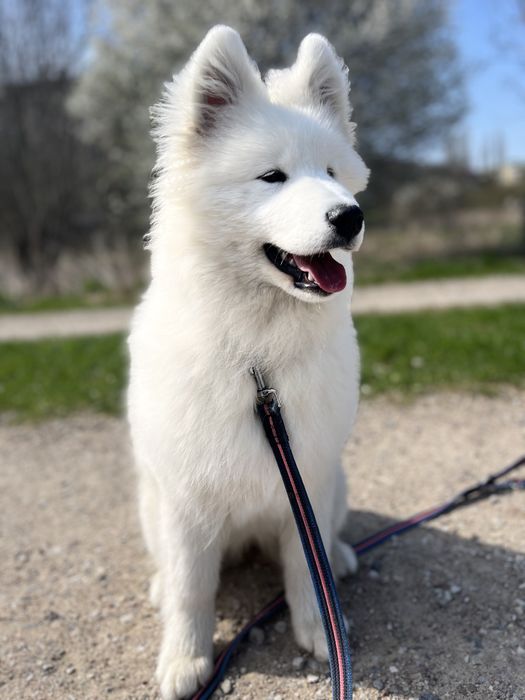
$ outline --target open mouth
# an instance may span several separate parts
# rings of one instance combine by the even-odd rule
[[[346,272],[344,266],[335,260],[328,251],[323,253],[308,256],[289,253],[278,247],[271,244],[264,244],[264,251],[269,260],[278,270],[291,277],[296,288],[324,296],[340,291],[346,287]]]

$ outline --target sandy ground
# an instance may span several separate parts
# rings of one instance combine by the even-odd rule
[[[0,699],[5,700],[99,700],[155,700],[158,696],[153,674],[159,637],[159,622],[147,599],[149,566],[139,534],[134,501],[134,480],[129,458],[125,425],[119,420],[91,415],[43,424],[0,427],[0,523],[1,527],[0,608]],[[514,493],[457,512],[375,550],[362,558],[360,572],[340,585],[344,608],[351,618],[356,700],[397,699],[478,699],[525,700],[525,493]],[[448,394],[427,397],[410,404],[383,399],[363,402],[356,432],[344,456],[354,507],[345,534],[351,542],[401,517],[434,504],[513,459],[525,449],[524,393],[510,390],[497,398]],[[243,648],[229,672],[225,689],[230,698],[253,700],[311,700],[331,697],[325,669],[303,656],[293,642],[287,615],[265,629],[262,643]],[[281,587],[279,572],[255,556],[245,564],[224,573],[218,604],[217,648]]]
[[[64,311],[11,314],[0,315],[0,341],[14,341],[53,337],[68,337],[97,335],[121,332],[128,329],[131,316],[131,309],[123,307],[115,308],[89,309],[81,309]]]
[[[367,313],[397,313],[401,311],[415,311],[434,308],[462,307],[475,305],[492,306],[514,302],[525,302],[525,275],[500,275],[480,278],[464,279],[431,280],[427,282],[399,283],[356,288],[351,308],[354,314]],[[0,316],[0,341],[13,340],[28,340],[46,337],[81,336],[126,331],[129,326],[131,310],[127,308],[111,308],[107,309],[77,310],[28,314],[12,314]]]
[[[474,306],[497,306],[504,303],[517,302],[525,302],[525,275],[504,275],[467,279],[459,278],[407,283],[393,283],[375,286],[359,287],[355,291],[352,307],[353,313],[397,313],[401,311],[418,311],[426,309],[437,309]]]

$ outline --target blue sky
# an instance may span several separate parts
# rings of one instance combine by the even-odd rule
[[[464,68],[467,75],[466,87],[469,104],[469,113],[466,118],[465,127],[473,166],[483,167],[484,156],[483,151],[498,141],[503,142],[507,161],[525,163],[525,17],[519,18],[518,0],[451,0],[450,5],[452,22]]]

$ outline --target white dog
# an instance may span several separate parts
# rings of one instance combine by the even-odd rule
[[[292,445],[337,576],[356,569],[354,551],[337,537],[348,510],[340,455],[354,420],[358,401],[359,360],[356,336],[348,310],[353,277],[350,251],[358,249],[364,232],[363,217],[353,195],[365,187],[369,171],[354,150],[346,70],[328,42],[321,35],[308,35],[301,44],[295,64],[290,69],[269,71],[264,83],[236,31],[220,25],[210,31],[154,111],[158,149],[151,234],[152,281],[135,314],[129,343],[131,358],[129,417],[139,477],[140,514],[145,539],[157,569],[151,585],[151,600],[161,608],[164,630],[157,672],[163,698],[171,700],[189,695],[211,674],[215,599],[223,555],[254,541],[280,559],[297,644],[324,660],[327,648],[305,559],[278,469],[254,411],[255,383],[248,370],[255,364],[279,393]]]

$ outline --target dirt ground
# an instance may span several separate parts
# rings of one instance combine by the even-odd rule
[[[158,619],[147,600],[149,566],[139,534],[134,499],[134,482],[123,421],[97,416],[83,416],[34,426],[0,427],[0,594],[0,699],[5,700],[153,700],[158,697],[153,675],[159,636]],[[525,493],[514,493],[464,509],[387,544],[362,558],[360,572],[340,586],[344,609],[351,618],[356,700],[525,699]],[[511,390],[496,398],[448,394],[425,397],[410,404],[383,399],[363,402],[355,435],[343,457],[353,496],[346,537],[353,542],[398,518],[435,504],[525,452],[525,393]],[[261,642],[243,648],[229,672],[227,684],[215,696],[251,700],[309,700],[332,697],[325,670],[301,653],[292,640],[287,615],[266,627]],[[224,573],[218,604],[217,648],[281,587],[279,572],[255,556],[242,566]]]

